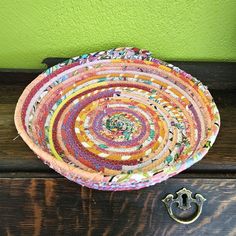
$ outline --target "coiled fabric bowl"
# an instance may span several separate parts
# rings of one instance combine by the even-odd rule
[[[26,87],[17,104],[15,112],[15,124],[19,134],[26,143],[43,162],[68,179],[85,186],[96,189],[117,191],[138,189],[158,183],[184,170],[203,158],[214,142],[218,133],[220,124],[219,112],[207,87],[195,78],[176,67],[153,57],[149,51],[136,48],[118,48],[89,54],[73,58],[50,68],[40,75]]]

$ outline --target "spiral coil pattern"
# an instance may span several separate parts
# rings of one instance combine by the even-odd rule
[[[15,122],[20,135],[36,154],[48,165],[69,179],[86,186],[97,189],[106,190],[122,190],[137,189],[158,183],[182,171],[201,159],[207,152],[215,140],[219,129],[220,121],[219,113],[210,93],[200,81],[178,68],[152,57],[149,51],[133,48],[117,48],[111,50],[88,54],[68,60],[49,69],[40,75],[26,88],[18,102],[15,114]]]

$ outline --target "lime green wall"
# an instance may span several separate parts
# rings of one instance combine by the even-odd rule
[[[42,68],[41,62],[43,58],[51,56],[66,57],[76,56],[82,53],[106,49],[119,46],[134,46],[148,49],[154,52],[154,55],[166,60],[185,60],[236,61],[236,48],[235,44],[236,36],[236,0],[152,0],[148,1],[142,0],[30,0],[0,0],[0,68]]]

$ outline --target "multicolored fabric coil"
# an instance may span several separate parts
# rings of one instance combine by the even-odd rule
[[[70,59],[47,70],[26,87],[18,102],[15,113],[15,123],[19,134],[40,159],[56,171],[71,180],[84,186],[96,189],[113,191],[138,189],[158,183],[184,170],[203,158],[214,142],[218,133],[220,124],[220,118],[218,110],[208,89],[200,81],[176,67],[153,57],[149,51],[136,48],[126,48],[113,49],[84,55]]]

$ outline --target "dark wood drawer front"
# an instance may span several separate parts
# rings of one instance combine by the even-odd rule
[[[188,179],[174,178],[155,186],[137,191],[123,192],[104,192],[89,189],[68,181],[63,178],[36,178],[32,179],[26,178],[0,178],[0,217],[1,221],[0,228],[0,235],[93,235],[97,236],[100,235],[151,235],[197,235],[236,235],[236,179],[196,179],[192,178]],[[173,194],[183,187],[191,190],[193,194],[198,193],[202,194],[207,200],[203,206],[203,212],[196,222],[188,225],[182,225],[174,221],[170,218],[164,205],[161,200],[169,193]]]

